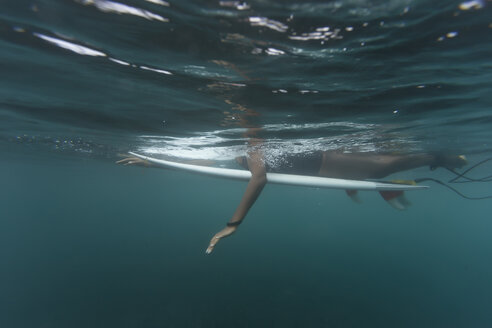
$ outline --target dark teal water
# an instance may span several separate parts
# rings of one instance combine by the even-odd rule
[[[404,212],[389,207],[376,193],[362,193],[363,204],[355,204],[340,191],[268,185],[235,236],[221,242],[211,256],[204,255],[209,240],[229,219],[241,197],[246,184],[172,171],[115,165],[120,155],[132,150],[156,156],[214,160],[216,165],[234,167],[233,157],[246,153],[247,128],[258,128],[268,160],[276,161],[286,154],[317,150],[408,152],[450,152],[467,155],[471,165],[491,156],[492,16],[491,1],[355,0],[301,2],[297,1],[179,1],[109,0],[49,1],[1,1],[0,32],[0,327],[489,327],[492,323],[491,200],[469,201],[434,183],[430,190],[407,193],[413,205]],[[448,171],[423,168],[398,174],[398,178],[432,177],[446,181],[454,177]],[[491,194],[488,182],[453,185],[470,196]],[[475,177],[489,176],[492,166],[489,161],[469,174]]]

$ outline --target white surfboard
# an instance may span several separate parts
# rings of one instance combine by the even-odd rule
[[[270,183],[321,188],[352,190],[394,191],[400,191],[424,189],[428,188],[428,186],[400,184],[371,181],[357,180],[339,179],[322,177],[274,173],[267,173],[267,182]],[[212,167],[182,163],[154,158],[131,152],[131,155],[142,159],[161,167],[171,168],[203,174],[211,176],[238,180],[249,181],[251,177],[251,171],[234,169]]]

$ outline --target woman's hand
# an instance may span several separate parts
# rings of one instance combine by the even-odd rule
[[[221,239],[231,235],[232,234],[237,230],[237,226],[226,226],[226,227],[214,235],[214,237],[212,238],[206,251],[206,254],[210,254],[213,250],[216,245],[220,240]]]
[[[127,157],[123,159],[116,162],[116,164],[129,165],[152,166],[150,165],[152,164],[147,161],[137,157]]]

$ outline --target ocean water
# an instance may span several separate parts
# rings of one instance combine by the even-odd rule
[[[488,327],[492,325],[492,241],[491,200],[468,200],[431,181],[429,190],[406,193],[412,204],[405,212],[393,209],[376,193],[361,193],[362,204],[355,204],[340,190],[268,185],[235,235],[220,242],[212,254],[204,255],[209,239],[230,219],[246,186],[243,182],[216,179],[177,171],[114,164],[130,151],[163,158],[212,161],[214,166],[238,168],[233,159],[247,152],[249,137],[259,138],[267,161],[280,164],[285,155],[322,150],[405,153],[438,152],[466,155],[471,166],[492,156],[492,5],[491,1],[409,0],[267,1],[59,0],[3,1],[0,17],[0,327]],[[447,182],[455,176],[446,170],[423,167],[394,175],[406,179],[429,177]],[[491,194],[490,182],[451,184],[467,196],[478,197]],[[492,162],[486,162],[466,174],[475,178],[491,176]]]

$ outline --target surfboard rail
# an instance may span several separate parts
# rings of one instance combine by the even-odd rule
[[[428,186],[420,185],[413,185],[374,181],[358,180],[340,179],[323,177],[299,175],[276,173],[267,173],[267,182],[271,183],[298,186],[335,189],[352,190],[382,191],[393,190],[400,190],[404,191],[411,190],[418,190],[430,188]],[[251,172],[246,170],[213,167],[182,163],[150,157],[132,152],[128,152],[132,155],[161,167],[172,168],[212,176],[245,181],[249,181],[251,177]]]

